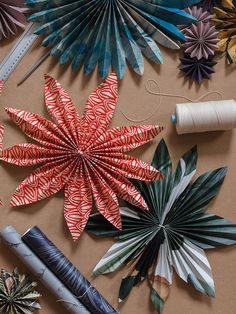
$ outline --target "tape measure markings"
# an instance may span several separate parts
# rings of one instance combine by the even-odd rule
[[[36,40],[38,37],[38,35],[34,34],[35,27],[35,23],[30,23],[26,28],[25,30],[18,40],[15,45],[9,53],[4,59],[0,65],[0,80],[6,81],[10,76],[30,48]]]

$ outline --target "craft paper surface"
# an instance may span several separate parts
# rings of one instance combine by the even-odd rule
[[[26,18],[24,14],[27,10],[27,9],[23,7],[23,0],[0,0],[0,41],[5,38],[8,38],[9,36],[16,35],[18,28],[24,28],[26,24]]]
[[[36,31],[37,34],[47,36],[43,41],[43,45],[51,49],[51,55],[60,57],[61,65],[71,60],[74,71],[84,65],[84,73],[88,74],[92,72],[97,64],[100,76],[104,79],[109,72],[111,64],[113,69],[117,73],[119,80],[123,77],[125,70],[127,61],[136,73],[143,74],[144,70],[144,63],[142,55],[144,55],[153,62],[159,63],[163,63],[163,59],[158,45],[173,49],[179,49],[179,41],[185,41],[184,36],[176,25],[187,24],[197,21],[194,17],[182,10],[188,6],[198,3],[200,0],[171,0],[161,0],[153,1],[149,0],[101,1],[70,0],[65,2],[61,0],[27,0],[26,2],[29,7],[37,12],[30,16],[29,20],[35,22],[42,24]]]
[[[2,152],[1,160],[20,166],[44,164],[31,173],[18,187],[12,197],[11,206],[18,206],[32,203],[46,198],[56,193],[64,187],[65,192],[64,215],[71,233],[74,240],[82,233],[89,217],[94,202],[98,211],[117,228],[121,228],[118,198],[119,197],[145,209],[148,208],[143,198],[128,179],[133,178],[149,181],[161,179],[162,175],[159,171],[138,159],[125,153],[146,143],[158,135],[164,128],[157,125],[129,126],[118,127],[107,130],[114,112],[117,100],[117,78],[115,74],[111,74],[104,83],[101,83],[88,99],[83,116],[79,117],[70,97],[57,81],[46,75],[45,92],[46,107],[54,123],[24,110],[10,108],[6,110],[10,117],[25,134],[40,144],[22,144],[14,146]]]
[[[182,156],[174,172],[172,172],[172,164],[168,150],[163,139],[157,148],[152,161],[152,166],[159,168],[165,176],[164,180],[148,184],[134,179],[134,184],[139,188],[149,207],[149,211],[143,212],[133,206],[121,209],[122,216],[123,230],[117,231],[98,214],[92,215],[87,226],[87,230],[97,235],[116,237],[119,241],[112,246],[96,266],[94,270],[95,275],[110,273],[116,270],[127,262],[128,273],[122,280],[119,295],[120,302],[124,300],[128,295],[133,287],[145,279],[149,281],[151,289],[151,300],[158,313],[161,313],[169,293],[174,269],[181,279],[190,284],[198,291],[209,296],[215,296],[215,289],[210,265],[203,249],[209,249],[224,245],[230,245],[236,243],[236,225],[218,216],[205,213],[208,204],[217,194],[226,174],[226,167],[220,168],[204,173],[194,181],[191,181],[196,171],[197,151],[195,147]]]
[[[5,243],[26,265],[43,284],[55,295],[59,302],[61,302],[70,313],[75,314],[81,313],[82,314],[91,314],[82,304],[62,283],[45,265],[30,249],[27,245],[22,242],[21,237],[17,232],[12,226],[8,226],[1,232],[1,236]]]
[[[164,66],[151,63],[145,58],[145,72],[141,78],[128,68],[119,86],[119,92],[117,106],[110,127],[134,124],[159,124],[166,127],[162,133],[149,143],[130,153],[150,164],[161,135],[165,140],[175,165],[181,156],[196,143],[198,148],[198,158],[197,175],[218,167],[222,165],[227,165],[229,169],[223,185],[218,195],[208,208],[207,212],[216,214],[234,222],[236,221],[235,201],[236,163],[236,130],[224,132],[212,132],[179,136],[170,120],[170,115],[175,112],[176,103],[186,102],[181,99],[173,97],[161,97],[148,94],[145,87],[149,79],[154,79],[163,93],[180,94],[194,100],[211,91],[217,91],[221,93],[224,99],[235,99],[235,65],[228,66],[221,57],[215,67],[217,72],[210,81],[205,81],[198,87],[190,83],[180,76],[176,68],[180,51],[175,51],[163,49]],[[5,205],[0,207],[0,230],[8,223],[15,226],[21,235],[30,227],[36,225],[52,240],[84,275],[121,314],[156,314],[150,298],[150,290],[146,281],[133,289],[126,301],[118,306],[117,300],[121,279],[126,274],[126,266],[110,275],[93,277],[92,272],[93,268],[113,243],[116,239],[92,236],[86,232],[74,243],[71,239],[63,214],[64,194],[62,190],[55,196],[28,206],[12,208],[8,205],[15,189],[35,167],[18,167],[0,161],[0,180],[1,184],[0,197]],[[18,89],[16,86],[23,73],[45,53],[45,47],[30,50],[5,86],[0,101],[0,118],[5,127],[4,148],[20,143],[24,143],[28,141],[25,136],[8,117],[4,110],[5,106],[17,107],[49,119],[45,108],[43,95],[44,83],[43,73],[48,73],[59,80],[63,87],[69,92],[78,112],[81,116],[89,93],[94,90],[100,80],[95,70],[88,78],[81,71],[75,76],[71,71],[70,66],[58,66],[54,58],[48,58],[34,74],[22,85]],[[216,298],[211,298],[199,293],[174,273],[170,296],[164,307],[164,314],[233,314],[236,307],[235,293],[236,289],[236,274],[235,270],[236,250],[234,246],[225,248],[206,251],[213,273],[216,289]],[[39,314],[65,314],[66,310],[47,289],[39,283],[38,289],[43,295],[40,301],[42,308]],[[1,265],[4,269],[11,270],[16,266],[16,260],[21,271],[25,273],[30,271],[0,242],[1,260]],[[13,46],[15,41],[8,41],[0,50],[1,60]],[[218,95],[209,95],[203,100],[208,101],[219,99]],[[126,117],[137,121],[135,122],[127,121]]]
[[[45,235],[38,227],[33,227],[27,232],[23,235],[22,239],[42,261],[64,284],[93,314],[116,314],[118,313],[103,297],[63,254]]]

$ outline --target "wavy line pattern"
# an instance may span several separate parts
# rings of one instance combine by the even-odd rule
[[[6,110],[9,116],[26,135],[37,142],[36,144],[24,144],[16,145],[3,151],[1,160],[20,166],[41,165],[32,172],[18,187],[12,197],[11,206],[18,206],[33,203],[51,196],[65,187],[64,217],[74,240],[78,238],[86,226],[94,201],[97,209],[105,218],[117,228],[122,229],[119,208],[118,197],[128,201],[136,206],[147,208],[145,201],[141,195],[128,179],[135,179],[150,181],[163,178],[159,171],[142,161],[124,153],[146,143],[159,134],[163,128],[157,125],[129,126],[118,127],[107,130],[110,123],[116,106],[118,90],[117,75],[111,74],[104,82],[100,84],[88,98],[83,115],[79,117],[70,97],[64,88],[55,80],[49,76],[45,76],[45,102],[52,121],[47,120],[35,114],[18,109],[7,108]]]

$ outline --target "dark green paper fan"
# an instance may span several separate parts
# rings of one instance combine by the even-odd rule
[[[149,211],[144,211],[129,204],[126,208],[121,208],[123,230],[116,230],[99,214],[93,215],[87,226],[87,230],[99,236],[110,236],[115,237],[119,240],[111,247],[103,258],[99,261],[94,270],[95,275],[110,273],[120,268],[123,264],[127,264],[128,272],[122,281],[119,294],[119,300],[123,301],[128,295],[133,287],[146,278],[149,282],[151,290],[151,299],[158,313],[160,313],[168,296],[172,280],[173,268],[184,281],[193,285],[198,291],[211,296],[215,296],[215,289],[210,266],[203,249],[209,249],[224,245],[230,245],[236,243],[236,225],[218,216],[205,212],[208,204],[217,194],[226,174],[227,168],[223,167],[204,173],[194,181],[191,181],[196,171],[197,151],[196,146],[181,157],[175,172],[172,172],[172,164],[169,153],[163,139],[158,146],[151,165],[163,172],[165,179],[148,184],[136,180],[132,180],[143,196],[149,207]]]

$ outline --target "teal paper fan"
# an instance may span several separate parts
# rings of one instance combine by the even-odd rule
[[[209,203],[217,194],[226,174],[226,167],[212,170],[201,175],[194,181],[193,177],[196,171],[197,153],[196,146],[187,152],[180,160],[175,171],[172,171],[172,163],[165,143],[163,139],[158,146],[151,165],[159,169],[164,176],[164,180],[151,182],[150,184],[136,180],[132,180],[144,198],[149,207],[149,211],[145,211],[131,205],[121,209],[123,230],[117,230],[99,214],[92,215],[87,226],[87,230],[99,236],[112,236],[119,240],[108,251],[104,257],[99,261],[94,270],[95,275],[110,273],[120,268],[123,264],[127,265],[127,274],[122,280],[119,295],[120,302],[124,300],[128,295],[133,287],[145,279],[149,282],[151,291],[150,297],[158,313],[160,313],[168,296],[172,282],[173,269],[186,282],[192,285],[196,290],[209,296],[215,296],[215,288],[210,265],[204,251],[206,249],[211,249],[223,245],[230,245],[236,243],[236,225],[225,219],[210,213],[205,212]]]
[[[35,12],[29,18],[30,21],[36,22],[42,24],[36,30],[36,34],[46,36],[42,44],[50,48],[52,56],[59,56],[61,65],[71,60],[72,64],[72,69],[76,70],[83,65],[85,74],[91,73],[98,63],[99,74],[102,78],[106,78],[111,65],[116,73],[119,79],[123,78],[126,66],[126,59],[136,73],[142,75],[144,71],[144,63],[142,54],[151,60],[157,63],[163,63],[162,56],[158,44],[168,48],[175,49],[179,48],[179,42],[185,42],[185,37],[177,26],[189,24],[197,20],[182,9],[197,3],[201,0],[80,0],[26,0],[26,4]]]

